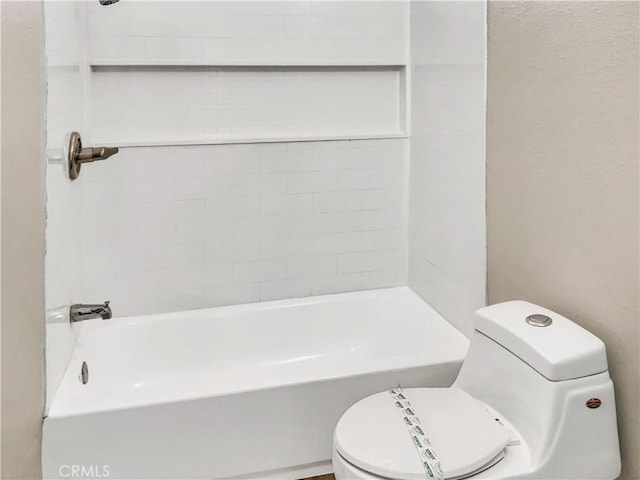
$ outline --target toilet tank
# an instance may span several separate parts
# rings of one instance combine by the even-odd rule
[[[475,329],[514,354],[550,381],[561,381],[584,377],[608,371],[605,345],[599,338],[563,316],[544,308],[525,301],[509,301],[480,309],[476,313]]]
[[[476,312],[475,327],[468,353],[454,385],[487,404],[512,424],[524,439],[531,455],[532,473],[524,478],[614,478],[620,466],[617,433],[615,401],[613,387],[608,371],[605,345],[599,338],[561,315],[539,306],[523,301],[511,301],[482,308]],[[599,402],[599,408],[589,408],[593,399]]]

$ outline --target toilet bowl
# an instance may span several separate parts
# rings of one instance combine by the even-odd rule
[[[332,462],[336,479],[457,480],[466,478],[501,479],[615,479],[621,471],[613,385],[608,372],[605,346],[600,339],[559,314],[527,302],[511,301],[478,310],[468,355],[454,384],[448,388],[396,388],[367,397],[350,407],[339,420],[335,429]]]

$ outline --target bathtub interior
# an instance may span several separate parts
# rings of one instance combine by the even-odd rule
[[[463,360],[469,341],[407,287],[393,288],[233,306],[157,315],[116,318],[108,322],[97,320],[87,321],[80,335],[67,370],[49,411],[49,416],[122,408],[269,388],[286,385],[430,365],[456,364]],[[84,385],[79,378],[83,362],[88,366],[89,381]]]

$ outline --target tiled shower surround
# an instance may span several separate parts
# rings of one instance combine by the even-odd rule
[[[124,148],[106,161],[84,166],[79,180],[69,181],[54,161],[47,166],[46,344],[47,406],[51,402],[70,357],[81,325],[68,323],[69,304],[111,301],[115,316],[164,312],[407,284],[458,328],[469,335],[473,311],[485,302],[484,179],[484,2],[328,1],[324,0],[159,2],[126,0],[105,8],[94,0],[87,2],[46,1],[45,8],[48,88],[47,111],[47,150],[57,153],[67,132],[79,130],[86,146],[110,144]],[[272,92],[261,110],[255,100],[261,92]],[[248,75],[254,70],[274,82],[269,85]],[[355,115],[341,113],[353,100]],[[223,129],[233,120],[253,120]],[[170,120],[184,130],[164,128]],[[192,124],[202,127],[191,136]]]
[[[473,313],[486,304],[485,160],[485,45],[486,3],[481,1],[455,2],[433,2],[413,1],[411,5],[411,70],[412,74],[410,161],[409,282],[411,287],[455,326],[469,337],[473,331]]]
[[[84,185],[83,224],[95,226],[84,231],[84,280],[80,297],[92,302],[110,298],[116,315],[151,313],[401,285],[406,284],[408,181],[407,141],[402,139],[174,147],[126,148],[107,162],[86,166],[82,171]]]
[[[408,63],[408,2],[292,1],[122,1],[107,7],[95,1],[45,1],[48,88],[47,109],[47,150],[58,153],[66,133],[78,129],[86,146],[136,144],[150,147],[125,148],[105,162],[84,166],[80,178],[70,183],[56,163],[47,167],[47,240],[46,271],[47,321],[46,336],[47,406],[51,403],[82,325],[68,323],[69,304],[111,300],[115,315],[181,310],[235,303],[406,284],[407,181],[407,139],[287,143],[300,137],[316,139],[362,137],[372,133],[401,133],[401,115],[375,117],[369,108],[358,109],[353,129],[344,132],[342,117],[335,121],[310,112],[302,92],[320,83],[315,105],[335,111],[356,77],[380,79]],[[286,65],[284,82],[274,82],[288,101],[288,112],[301,112],[290,130],[283,109],[264,111],[265,123],[255,123],[262,114],[254,99],[267,87],[242,73]],[[193,86],[209,85],[202,72],[215,66],[240,66],[241,73],[204,97]],[[140,107],[147,99],[155,110],[143,111],[142,122],[129,108],[115,109],[111,94],[130,94]],[[242,122],[241,129],[211,128],[211,122],[225,122],[240,111],[251,122]],[[254,139],[253,144],[164,147],[156,144],[229,143]],[[156,76],[137,91],[129,80],[143,78],[135,74]],[[231,73],[214,68],[210,74],[219,86]],[[384,89],[398,106],[403,92]],[[363,89],[359,79],[355,94],[374,94],[379,90]],[[161,110],[167,105],[176,105],[192,116],[181,117],[176,109]],[[173,121],[180,129],[167,131],[165,121]],[[176,85],[174,74],[191,76]],[[320,81],[309,82],[309,72],[317,72]],[[225,96],[244,88],[248,95]],[[378,103],[364,103],[379,113]],[[344,73],[346,82],[334,83]],[[300,74],[298,85],[290,80]]]

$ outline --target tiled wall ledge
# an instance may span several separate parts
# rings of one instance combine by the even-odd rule
[[[320,134],[312,137],[264,137],[258,138],[236,137],[229,136],[217,139],[208,137],[184,139],[150,140],[141,139],[136,141],[122,142],[101,142],[101,146],[126,148],[131,147],[159,147],[209,145],[257,144],[282,143],[309,142],[336,141],[397,139],[408,138],[407,133],[398,133],[396,134],[345,135],[324,135]]]
[[[297,60],[294,62],[287,62],[280,60],[273,60],[271,61],[262,59],[258,62],[254,62],[245,60],[225,60],[224,63],[214,62],[208,62],[203,59],[170,59],[128,58],[124,59],[120,58],[93,58],[88,61],[88,65],[92,68],[107,67],[130,66],[168,67],[179,66],[210,67],[315,67],[388,67],[400,69],[406,66],[397,62],[386,62],[382,60],[361,61],[357,60],[342,61],[338,60],[325,61],[311,60],[307,61],[301,60]]]

